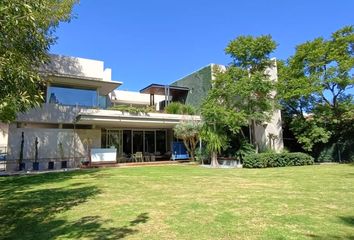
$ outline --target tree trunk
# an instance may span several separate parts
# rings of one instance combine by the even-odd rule
[[[256,134],[255,132],[256,128],[256,124],[254,120],[251,120],[251,127],[250,125],[251,131],[251,140],[257,154],[259,152],[258,145],[256,139]]]
[[[212,152],[211,155],[211,167],[218,167],[219,165],[218,161],[217,160],[217,153],[216,152]]]
[[[194,151],[191,151],[190,153],[191,157],[191,161],[195,161],[195,156]]]
[[[191,160],[194,161],[194,153],[193,155],[191,149],[190,144],[190,140],[183,139],[183,141],[187,151],[190,155]]]

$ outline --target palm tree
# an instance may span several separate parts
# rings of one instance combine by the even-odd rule
[[[214,125],[214,129],[206,128],[203,130],[202,135],[202,139],[206,141],[207,143],[207,148],[208,150],[211,154],[211,167],[218,167],[219,165],[218,161],[217,160],[217,155],[220,154],[223,149],[227,148],[228,139],[226,135],[220,131],[216,130],[215,126]]]

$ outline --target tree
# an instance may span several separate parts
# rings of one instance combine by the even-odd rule
[[[36,106],[43,101],[43,97],[44,79],[39,70],[41,66],[49,61],[48,51],[51,45],[55,43],[56,38],[53,34],[61,21],[68,21],[72,18],[71,11],[73,6],[78,0],[2,0],[0,3],[0,86],[0,121],[6,122],[14,120],[17,112],[21,112],[25,111],[29,108]]]
[[[354,86],[354,79],[353,75],[354,63],[354,30],[353,26],[347,26],[333,33],[329,39],[325,39],[321,37],[297,46],[295,54],[286,61],[279,63],[279,76],[278,95],[284,109],[286,121],[305,150],[312,151],[316,144],[331,142],[343,142],[353,132],[354,120],[353,114],[354,110],[353,96],[347,91]]]
[[[185,146],[191,157],[191,161],[195,161],[195,152],[197,145],[199,141],[199,137],[202,125],[203,124],[199,121],[182,121],[175,126],[173,130],[176,137],[183,140]]]
[[[228,141],[227,135],[218,129],[214,128],[210,128],[206,125],[202,132],[202,139],[206,141],[207,143],[207,148],[208,150],[211,154],[211,167],[218,167],[219,165],[217,158],[217,155],[221,153],[222,150],[226,149],[229,146],[227,145]]]
[[[275,66],[275,61],[270,58],[270,54],[274,51],[276,44],[270,36],[262,36],[258,37],[246,36],[241,36],[230,42],[225,51],[233,60],[226,70],[214,68],[215,78],[212,82],[212,87],[202,105],[201,111],[206,127],[206,132],[210,131],[210,134],[205,134],[207,142],[215,142],[214,155],[221,149],[217,145],[224,142],[225,131],[230,131],[235,134],[243,134],[241,128],[250,124],[251,132],[251,141],[258,152],[258,146],[255,136],[255,125],[269,120],[275,106],[274,92],[275,87],[271,78],[269,70]]]
[[[244,111],[250,124],[251,136],[251,142],[254,146],[257,153],[259,147],[256,141],[255,129],[256,125],[270,120],[271,116],[275,107],[274,94],[275,96],[275,87],[273,81],[271,80],[270,69],[275,68],[275,60],[271,59],[270,54],[276,49],[276,44],[269,34],[258,37],[246,36],[241,36],[230,42],[225,51],[233,58],[233,62],[228,71],[228,73],[234,81],[234,87],[233,94],[238,97],[234,101],[234,105],[238,111]]]

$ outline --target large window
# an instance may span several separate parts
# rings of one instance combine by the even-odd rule
[[[145,131],[145,150],[144,148],[145,153],[155,153],[155,131]]]
[[[95,107],[98,105],[97,92],[96,90],[88,89],[75,88],[59,86],[50,86],[48,90],[49,92],[49,97],[48,102],[51,103],[55,103],[65,105],[71,105],[75,106],[76,105],[80,106]]]
[[[144,132],[142,131],[133,131],[133,153],[139,152],[143,152],[143,136]]]
[[[166,131],[162,130],[158,130],[160,131],[156,131],[156,151],[162,154],[166,152],[167,148],[166,150]]]

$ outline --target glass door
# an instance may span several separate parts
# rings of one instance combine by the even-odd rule
[[[143,132],[143,131],[133,131],[133,153],[135,154],[137,152],[142,152],[142,154],[144,150],[143,137],[144,139]]]
[[[149,153],[154,154],[155,152],[155,131],[145,131],[145,141],[144,139],[145,143],[145,153]]]
[[[117,157],[122,156],[123,150],[123,134],[122,130],[108,130],[107,133],[107,139],[106,143],[108,148],[116,148],[117,150]]]

